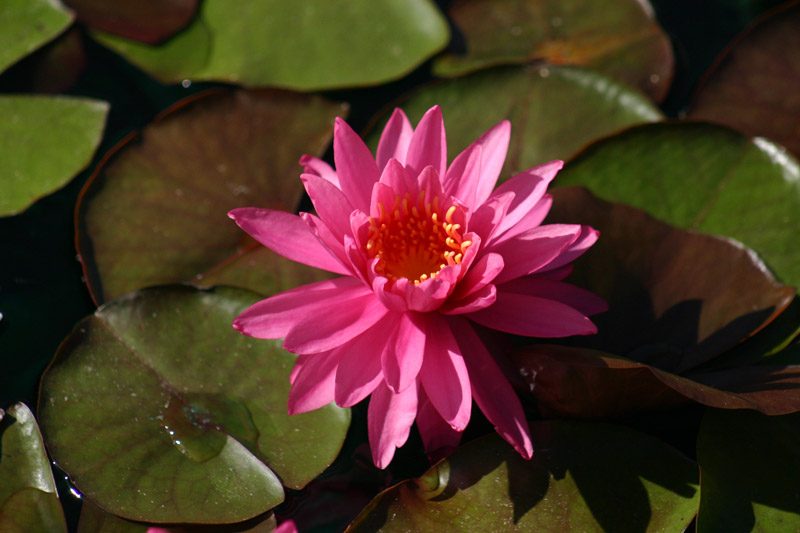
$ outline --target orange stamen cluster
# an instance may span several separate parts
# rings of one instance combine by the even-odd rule
[[[418,285],[425,280],[435,278],[443,267],[461,263],[465,251],[472,243],[468,240],[464,241],[460,234],[461,224],[455,223],[453,219],[457,209],[454,205],[449,207],[443,218],[440,211],[440,201],[438,197],[434,197],[432,202],[425,203],[425,191],[421,191],[415,203],[409,193],[404,196],[397,195],[391,208],[387,210],[382,202],[378,202],[379,217],[370,217],[369,237],[367,245],[367,252],[371,257],[380,259],[375,267],[377,273],[394,281],[404,277]]]

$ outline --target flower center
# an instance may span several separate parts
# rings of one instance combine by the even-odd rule
[[[424,203],[425,191],[421,191],[415,204],[410,194],[395,197],[393,206],[388,211],[382,202],[378,202],[379,214],[378,218],[370,217],[369,238],[367,244],[367,253],[373,258],[378,258],[375,272],[392,280],[406,278],[416,284],[436,277],[443,267],[461,263],[465,251],[472,243],[468,240],[464,241],[459,233],[462,225],[453,221],[458,207],[452,205],[447,210],[443,218],[439,208],[439,197],[434,197],[432,203]]]

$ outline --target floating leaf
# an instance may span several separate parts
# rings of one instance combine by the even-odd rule
[[[777,417],[768,417],[752,411],[733,411],[709,410],[701,423],[697,446],[697,455],[702,477],[701,500],[697,523],[697,532],[724,531],[729,532],[762,531],[800,531],[800,448],[800,414]]]
[[[220,91],[186,99],[138,134],[124,141],[106,157],[85,187],[78,204],[78,247],[89,287],[96,301],[101,302],[145,286],[207,278],[203,283],[229,283],[269,294],[320,278],[317,270],[283,260],[245,235],[225,214],[233,208],[247,206],[295,210],[302,193],[300,156],[305,153],[321,155],[330,141],[334,116],[344,113],[347,107],[316,97],[278,91]]]
[[[52,39],[60,33],[72,22],[74,15],[58,3],[51,0],[4,0],[0,6],[0,69],[1,73],[11,65]]]
[[[0,181],[3,185],[3,192],[0,196],[0,216],[12,215],[22,211],[37,199],[61,187],[81,170],[88,165],[102,137],[108,108],[108,103],[90,99],[23,95],[2,95],[0,99],[0,144],[3,148],[3,155],[0,164]]]
[[[798,94],[798,82],[800,74],[800,3],[796,1],[788,3],[746,30],[718,59],[695,96],[691,108],[691,117],[725,124],[752,136],[764,136],[785,146],[796,155],[800,157],[800,132],[797,125],[800,120],[800,98]]]
[[[417,479],[404,482],[378,495],[346,531],[352,533],[371,531],[438,531],[444,528],[450,532],[502,531],[683,531],[691,521],[698,506],[697,465],[657,439],[620,426],[553,421],[531,423],[534,451],[533,460],[525,461],[496,434],[470,442]]]
[[[182,32],[162,45],[155,47],[106,34],[94,33],[96,39],[163,81],[176,82],[186,78],[194,80],[217,80],[254,86],[273,86],[305,90],[314,90],[377,84],[403,76],[447,44],[449,33],[446,21],[430,0],[351,0],[347,2],[331,2],[327,0],[304,0],[301,6],[281,0],[239,0],[234,10],[227,0],[203,0],[196,20]]]
[[[556,179],[555,185],[585,185],[603,199],[622,202],[644,209],[652,215],[677,226],[730,236],[755,249],[787,284],[800,285],[800,263],[798,259],[796,228],[800,226],[800,165],[778,147],[763,139],[752,139],[721,126],[699,123],[672,123],[637,126],[592,144],[570,161]]]
[[[39,430],[33,415],[25,404],[17,403],[8,408],[5,413],[0,409],[0,478],[0,531],[16,532],[32,531],[67,532],[66,524],[56,490],[55,484]]]
[[[117,0],[65,0],[75,10],[79,20],[96,29],[124,37],[152,44],[156,44],[171,36],[190,22],[196,11],[198,0],[140,0],[135,3]]]
[[[234,523],[261,514],[284,500],[282,485],[298,490],[330,464],[341,447],[349,421],[349,412],[332,405],[311,413],[289,417],[286,408],[290,370],[295,357],[280,348],[280,341],[253,341],[230,328],[233,317],[258,299],[257,295],[230,287],[204,291],[182,286],[142,290],[108,304],[79,323],[61,347],[42,381],[39,413],[52,456],[69,475],[77,488],[101,507],[126,519],[158,522]]]
[[[567,64],[593,68],[639,89],[657,101],[663,100],[671,81],[674,61],[670,41],[654,19],[652,8],[645,1],[629,0],[608,4],[585,0],[505,0],[489,2],[459,0],[450,5],[448,13],[465,39],[466,54],[448,54],[435,62],[434,71],[437,75],[451,77],[489,66],[543,60],[556,64]]]
[[[535,68],[502,68],[483,71],[461,78],[446,81],[427,87],[399,104],[415,125],[430,106],[441,105],[448,127],[448,152],[452,158],[492,126],[505,119],[512,122],[512,139],[502,178],[507,178],[514,172],[523,170],[553,159],[564,159],[592,139],[632,124],[660,120],[660,112],[646,98],[603,75],[579,68],[554,66]],[[377,133],[383,128],[377,128],[369,140],[370,146],[377,147]],[[388,120],[388,113],[380,122]]]

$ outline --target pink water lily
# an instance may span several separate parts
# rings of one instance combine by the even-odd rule
[[[292,372],[288,409],[291,414],[314,410],[332,402],[347,408],[371,395],[368,413],[368,433],[375,465],[385,469],[397,448],[405,443],[415,420],[429,455],[454,447],[469,421],[473,399],[499,432],[523,457],[531,458],[533,450],[521,403],[479,333],[488,329],[528,336],[549,338],[596,333],[596,327],[586,316],[605,310],[604,300],[562,281],[571,271],[570,263],[594,244],[599,234],[590,227],[566,224],[540,225],[552,204],[546,188],[563,164],[558,160],[524,171],[495,188],[509,145],[510,123],[505,120],[488,131],[447,165],[445,130],[440,107],[432,107],[414,130],[402,110],[396,110],[383,130],[375,158],[357,134],[341,118],[336,120],[334,136],[335,170],[318,158],[304,156],[302,180],[318,214],[294,214],[266,209],[240,208],[229,213],[239,226],[264,245],[290,259],[343,276],[286,291],[252,305],[234,321],[235,329],[256,338],[284,338],[284,348],[300,355]]]

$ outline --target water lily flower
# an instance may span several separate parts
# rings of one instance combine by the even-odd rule
[[[290,414],[312,411],[333,401],[341,407],[352,406],[369,396],[368,434],[375,465],[385,469],[398,447],[405,443],[415,420],[428,453],[455,447],[469,421],[473,399],[500,434],[525,458],[531,458],[533,449],[521,403],[479,334],[486,328],[519,335],[550,338],[597,333],[588,316],[606,309],[603,299],[562,281],[571,271],[570,263],[595,243],[599,233],[587,226],[564,224],[541,225],[552,201],[545,188],[564,164],[557,160],[519,173],[495,189],[509,146],[510,124],[506,120],[493,127],[447,165],[445,129],[439,106],[429,109],[414,130],[404,112],[396,109],[382,132],[375,157],[343,119],[336,119],[334,135],[334,169],[318,158],[304,156],[302,180],[317,212],[297,215],[268,209],[240,208],[228,213],[242,229],[266,246],[289,259],[342,276],[286,291],[252,305],[233,322],[236,330],[256,338],[284,338],[284,348],[299,355],[291,375]]]

